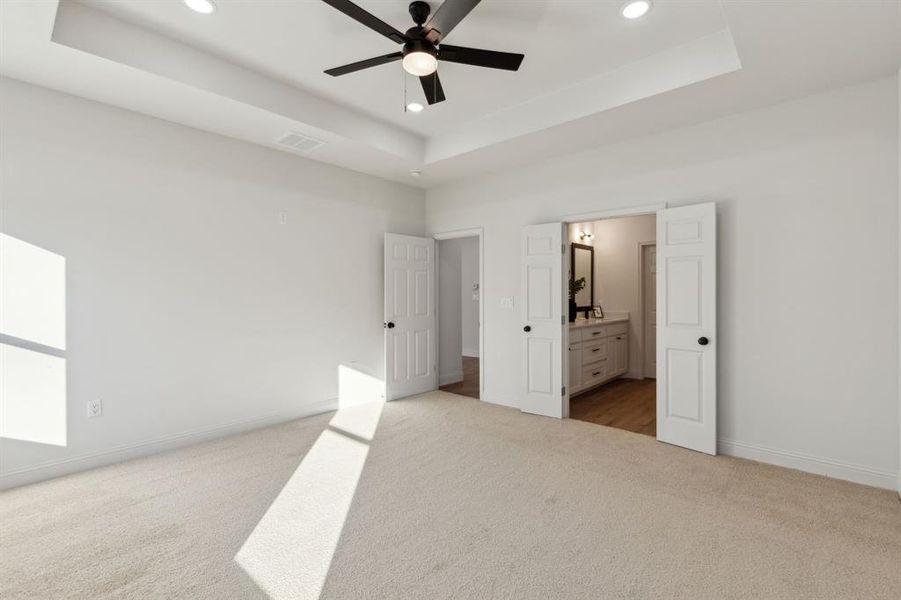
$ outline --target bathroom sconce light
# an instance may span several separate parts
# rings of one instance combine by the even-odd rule
[[[589,241],[593,239],[594,235],[591,233],[583,231],[579,231],[579,239],[584,241],[585,239],[589,240]]]

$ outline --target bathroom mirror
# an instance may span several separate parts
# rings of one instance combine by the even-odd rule
[[[584,277],[586,282],[585,287],[576,294],[575,299],[577,310],[582,310],[591,309],[594,304],[593,284],[594,262],[594,250],[592,246],[575,243],[571,243],[571,279],[574,280]]]

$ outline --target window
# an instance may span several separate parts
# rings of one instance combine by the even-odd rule
[[[66,261],[64,257],[5,234],[0,234],[0,437],[54,445],[66,445]]]

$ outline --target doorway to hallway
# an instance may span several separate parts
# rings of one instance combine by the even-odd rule
[[[438,358],[439,390],[480,399],[480,369],[481,339],[480,330],[481,298],[480,236],[466,236],[438,240],[438,284],[437,288],[439,336],[438,343]]]

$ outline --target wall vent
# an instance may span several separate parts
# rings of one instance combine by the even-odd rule
[[[309,152],[320,146],[325,145],[324,141],[293,131],[289,131],[281,138],[276,142],[280,145],[300,152]]]

